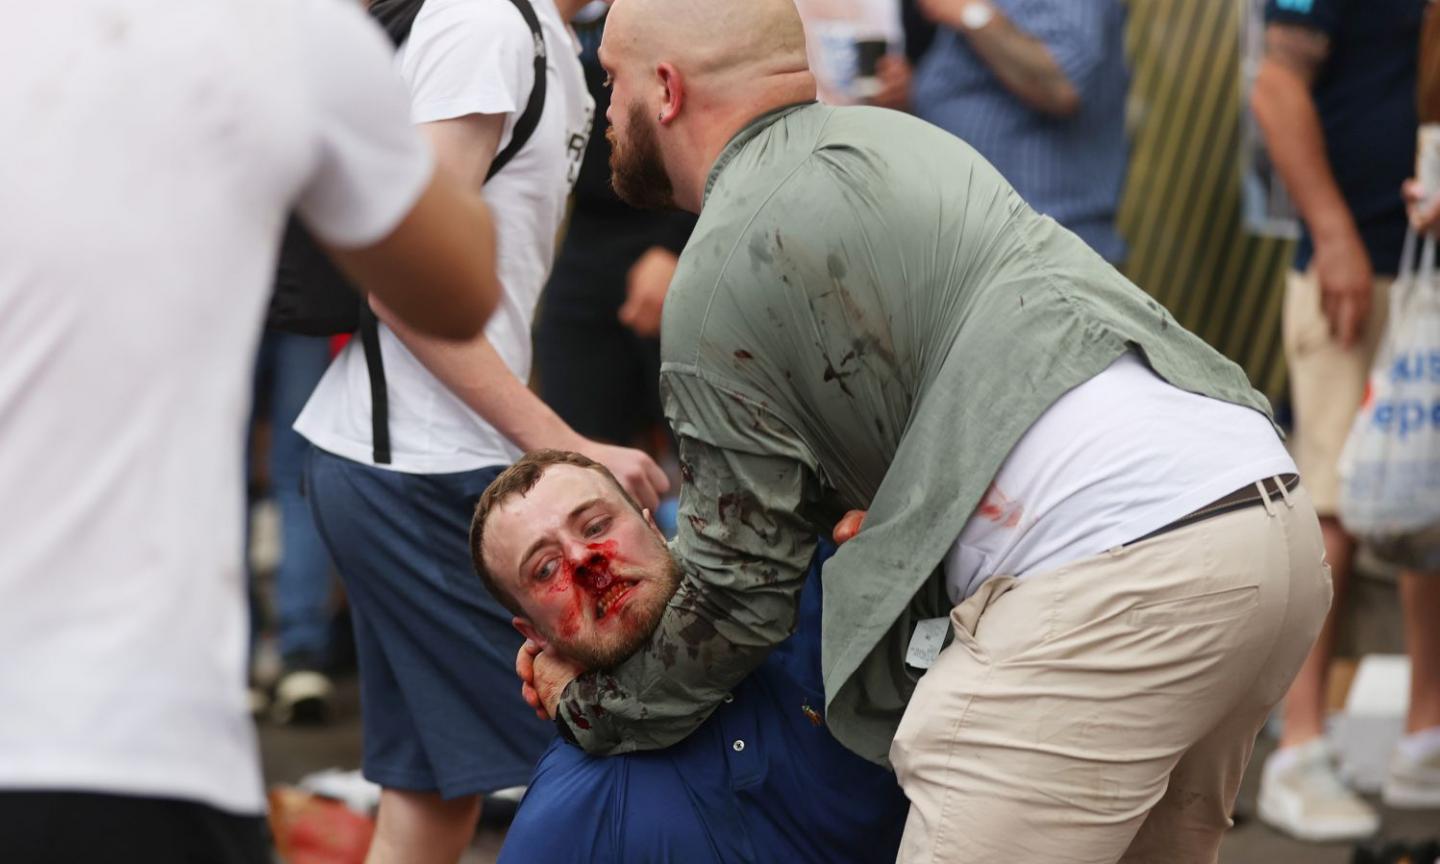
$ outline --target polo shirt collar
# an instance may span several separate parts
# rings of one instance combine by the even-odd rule
[[[763,113],[748,123],[733,136],[716,160],[708,176],[702,201],[702,206],[708,199],[712,190],[720,175],[730,162],[747,143],[775,122],[787,115],[803,108],[817,104],[816,100],[807,100],[802,102],[782,106]]]

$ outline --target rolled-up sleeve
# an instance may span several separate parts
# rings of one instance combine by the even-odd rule
[[[557,713],[562,732],[590,753],[609,754],[660,748],[678,742],[701,724],[734,687],[794,630],[798,598],[816,542],[814,529],[801,514],[816,496],[817,480],[805,462],[782,451],[711,444],[696,434],[711,421],[722,424],[748,423],[781,438],[788,433],[762,406],[731,392],[696,407],[712,417],[673,416],[683,476],[678,533],[671,547],[683,570],[682,582],[647,645],[613,670],[590,672],[567,686]]]

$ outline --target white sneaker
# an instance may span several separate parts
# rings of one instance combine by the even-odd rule
[[[1328,750],[1320,739],[1306,744],[1277,751],[1267,758],[1262,772],[1258,809],[1260,818],[1273,827],[1298,839],[1313,842],[1325,842],[1362,839],[1375,833],[1379,827],[1379,816],[1368,804],[1340,781]]]
[[[365,779],[360,770],[348,770],[337,768],[332,768],[306,775],[296,784],[307,792],[344,802],[351,811],[363,814],[372,814],[377,810],[382,791],[379,785]]]
[[[1403,738],[1391,757],[1388,774],[1382,789],[1382,800],[1386,806],[1405,809],[1423,809],[1440,808],[1440,746],[1414,741],[1414,745]],[[1417,739],[1422,735],[1439,738],[1428,732],[1408,737]]]
[[[273,722],[282,725],[297,723],[304,724],[317,724],[327,721],[333,696],[333,686],[329,678],[322,673],[307,669],[299,669],[284,673],[277,683],[273,700],[269,709]]]

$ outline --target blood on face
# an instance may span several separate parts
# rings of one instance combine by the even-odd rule
[[[586,548],[588,554],[578,562],[566,559],[562,562],[560,577],[551,582],[550,593],[569,593],[568,609],[560,616],[559,632],[566,638],[574,638],[579,632],[583,608],[581,593],[571,588],[581,588],[596,600],[617,580],[612,570],[612,563],[618,552],[618,543],[614,540],[608,540],[600,543],[588,544]]]

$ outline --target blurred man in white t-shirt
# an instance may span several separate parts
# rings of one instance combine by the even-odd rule
[[[405,98],[381,34],[350,4],[327,0],[266,0],[222,5],[136,0],[78,0],[8,15],[13,42],[0,61],[0,134],[7,156],[0,164],[0,591],[0,857],[8,862],[268,862],[260,815],[264,807],[254,735],[245,704],[246,613],[241,549],[243,449],[251,367],[283,225],[292,206],[359,284],[412,326],[442,340],[473,336],[496,303],[493,236],[483,205],[434,180],[433,158],[405,118]]]
[[[569,25],[583,0],[528,0],[543,34],[546,62],[544,105],[536,128],[510,161],[486,182],[490,163],[508,145],[535,86],[535,42],[519,6],[510,0],[425,0],[395,61],[411,92],[411,117],[435,144],[440,167],[457,187],[484,190],[497,222],[502,304],[483,335],[461,346],[438,342],[396,320],[384,303],[372,303],[381,321],[380,343],[386,381],[390,462],[374,460],[371,384],[361,346],[353,343],[335,359],[295,426],[313,444],[305,477],[317,524],[346,586],[354,615],[361,677],[365,776],[384,788],[371,861],[454,862],[472,835],[482,795],[525,784],[554,731],[529,711],[513,685],[513,659],[521,641],[508,613],[485,593],[472,573],[465,539],[474,505],[489,481],[528,448],[573,448],[608,466],[641,501],[652,507],[668,483],[659,468],[640,451],[591,442],[579,436],[529,390],[531,321],[553,258],[555,239],[590,131],[593,111]]]

